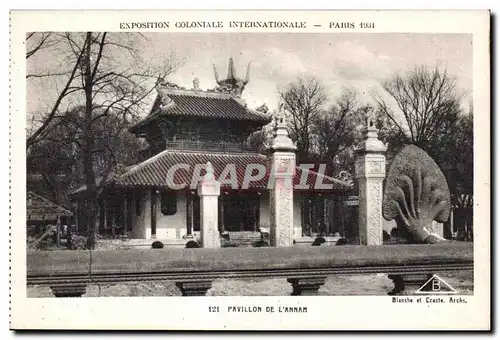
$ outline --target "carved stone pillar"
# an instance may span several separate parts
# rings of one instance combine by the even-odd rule
[[[364,133],[364,140],[360,143],[356,149],[355,175],[357,180],[359,194],[359,230],[360,244],[365,245],[379,245],[383,244],[383,220],[382,211],[383,189],[383,182],[385,178],[385,169],[386,165],[385,152],[387,148],[378,138],[378,133],[373,120],[369,118]]]
[[[225,231],[224,222],[224,196],[220,196],[218,204],[219,214],[219,232],[223,232]]]
[[[186,219],[187,237],[192,238],[193,228],[193,196],[189,191],[186,195]]]
[[[296,162],[295,155],[296,147],[288,136],[286,124],[282,118],[278,118],[274,133],[274,139],[272,145],[272,153],[268,158],[268,165],[270,168],[270,191],[269,195],[270,213],[270,238],[271,246],[282,247],[293,246],[294,229],[293,212],[294,207],[293,200],[293,180],[295,173]]]
[[[220,183],[215,180],[213,168],[210,162],[208,162],[206,172],[207,172],[203,179],[198,183],[198,194],[200,198],[200,240],[203,248],[220,248],[220,240],[218,228],[218,201],[220,193]]]
[[[151,190],[150,194],[151,199],[150,200],[150,214],[151,238],[154,239],[156,238],[156,234],[157,230],[156,231],[157,223],[157,198],[158,192],[155,190]]]
[[[60,247],[61,243],[61,228],[62,230],[61,219],[59,215],[57,216],[56,229],[56,244],[58,248]]]
[[[128,209],[129,211],[128,204],[128,193],[125,193],[123,196],[123,230],[122,234],[126,236],[127,232],[129,229],[128,224],[129,226],[129,216]]]

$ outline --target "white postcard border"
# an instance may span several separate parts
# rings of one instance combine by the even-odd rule
[[[18,11],[11,13],[11,94],[10,98],[11,134],[11,328],[116,329],[313,329],[356,330],[373,329],[489,329],[490,301],[490,100],[489,12],[485,11],[310,11],[284,11],[173,11],[169,12],[153,11],[40,11],[36,12]],[[409,32],[420,33],[473,33],[474,55],[473,61],[474,79],[473,83],[475,151],[474,158],[475,195],[474,200],[474,258],[475,262],[474,281],[474,295],[466,297],[468,304],[394,304],[388,296],[251,297],[202,297],[198,298],[178,297],[83,298],[79,299],[26,298],[25,205],[25,115],[26,107],[25,50],[24,40],[26,32],[55,30],[62,31],[120,31],[118,23],[130,21],[180,21],[213,20],[270,20],[305,21],[309,23],[348,20],[376,22],[376,28],[363,31],[367,33]],[[308,314],[270,314],[264,313],[248,314],[211,314],[206,311],[213,303],[223,307],[229,305],[308,305]],[[334,33],[324,25],[320,28],[310,27],[300,32]],[[203,33],[243,31],[236,29],[203,29]],[[195,29],[182,30],[170,29],[161,32],[195,32]],[[278,32],[276,29],[258,29],[259,33]],[[334,32],[361,32],[361,30],[340,30]],[[287,32],[299,32],[294,28]]]

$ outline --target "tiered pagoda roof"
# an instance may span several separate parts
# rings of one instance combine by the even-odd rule
[[[221,119],[234,120],[266,124],[271,121],[270,116],[248,108],[243,100],[230,94],[211,91],[189,90],[183,90],[172,88],[162,88],[158,93],[150,114],[131,128],[130,132],[136,132],[142,127],[153,121],[158,117],[163,116],[195,117],[211,119]]]

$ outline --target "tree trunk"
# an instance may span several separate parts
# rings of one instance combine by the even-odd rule
[[[95,220],[97,208],[97,191],[95,179],[95,174],[93,168],[93,159],[92,154],[94,147],[94,138],[92,129],[93,107],[92,99],[93,83],[91,69],[91,52],[92,34],[91,32],[87,32],[84,56],[82,61],[84,69],[84,79],[85,101],[86,99],[85,108],[84,133],[83,164],[85,175],[86,189],[86,200],[87,204],[86,215],[86,221],[88,233],[87,238],[87,246],[89,249],[93,249],[95,245],[95,228],[96,222]]]

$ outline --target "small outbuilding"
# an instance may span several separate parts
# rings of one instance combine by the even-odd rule
[[[27,194],[27,219],[28,235],[34,236],[46,232],[47,226],[57,226],[56,231],[58,241],[60,238],[60,233],[65,231],[60,227],[70,225],[70,220],[73,215],[71,211],[55,203],[48,199],[30,191]]]

